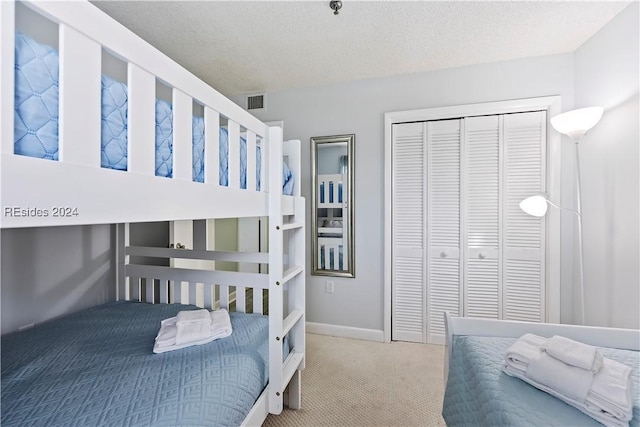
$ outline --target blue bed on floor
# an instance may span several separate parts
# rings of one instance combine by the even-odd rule
[[[513,338],[466,336],[453,336],[454,343],[443,407],[443,416],[448,426],[601,426],[600,423],[573,407],[552,396],[502,372],[502,363],[504,352],[517,340]],[[599,348],[603,356],[625,364],[633,368],[632,374],[634,390],[633,418],[629,426],[640,426],[640,352],[608,348]]]
[[[117,302],[99,306],[39,325],[35,328],[2,336],[1,376],[2,426],[104,426],[108,425],[129,426],[233,426],[241,423],[268,382],[268,316],[229,312],[233,329],[232,336],[207,344],[155,355],[152,350],[161,320],[176,315],[178,311],[198,307],[175,304],[152,304],[132,302]]]
[[[17,33],[15,49],[15,153],[28,156],[58,161],[58,112],[59,58],[56,50],[21,33]],[[127,170],[127,85],[103,74],[101,81],[102,104],[101,113],[101,166],[105,168]],[[173,150],[172,143],[173,133],[172,106],[168,101],[156,100],[156,149],[155,176],[173,177]],[[194,116],[192,120],[192,179],[196,182],[204,182],[204,117]],[[228,163],[229,143],[227,130],[221,126],[219,133],[219,185],[228,186]],[[240,188],[246,189],[247,145],[245,138],[240,137]],[[283,194],[292,196],[294,178],[287,165],[283,162]],[[256,145],[256,191],[260,190],[261,160],[261,147]]]

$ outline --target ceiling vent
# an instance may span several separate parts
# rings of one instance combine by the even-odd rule
[[[262,110],[266,109],[266,93],[259,93],[257,94],[253,94],[247,95],[246,102],[246,107],[248,111]]]

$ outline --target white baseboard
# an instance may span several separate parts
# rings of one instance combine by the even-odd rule
[[[309,333],[334,336],[344,338],[356,339],[379,342],[384,342],[384,334],[382,330],[375,330],[328,324],[310,322],[306,322],[306,331]]]

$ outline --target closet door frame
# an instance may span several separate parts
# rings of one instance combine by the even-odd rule
[[[471,116],[494,115],[545,110],[548,118],[561,113],[561,96],[556,96],[541,97],[492,102],[441,107],[385,113],[385,228],[384,233],[385,249],[384,272],[384,320],[383,329],[385,342],[391,342],[392,318],[392,196],[392,124],[450,119]],[[552,208],[545,217],[546,265],[546,323],[560,323],[560,279],[561,275],[560,212]],[[552,200],[561,200],[561,136],[556,132],[550,132],[551,127],[547,125],[547,192]]]

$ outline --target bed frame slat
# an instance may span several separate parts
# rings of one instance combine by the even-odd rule
[[[247,164],[246,171],[246,189],[254,191],[256,188],[256,134],[249,130],[246,133]]]
[[[212,310],[215,308],[214,304],[215,298],[214,292],[215,294],[215,288],[213,285],[209,284],[205,284],[204,287],[204,307],[208,309]]]
[[[66,25],[61,24],[59,28],[60,59],[59,102],[59,161],[95,166],[100,166],[101,104],[101,86],[100,82],[101,68],[101,48],[99,44]]]
[[[219,286],[219,294],[220,308],[223,308],[228,310],[229,306],[229,287],[227,286]]]
[[[239,286],[236,286],[236,307],[235,311],[243,313],[247,312],[246,311],[246,293],[247,289],[243,287]]]
[[[219,137],[220,117],[218,112],[206,106],[204,108],[205,134],[205,182],[208,183],[219,184]]]
[[[140,278],[136,277],[131,277],[130,280],[131,296],[131,300],[136,301],[140,301],[141,294],[140,289]]]
[[[262,289],[257,288],[253,288],[252,293],[253,291],[253,313],[256,313],[263,314],[263,293]]]
[[[228,122],[228,186],[231,188],[240,188],[240,127],[238,123],[230,119]]]
[[[192,181],[192,129],[193,99],[183,92],[174,87],[172,105],[173,103],[173,179]]]
[[[10,2],[0,1],[0,27],[2,30],[2,37],[0,37],[0,106],[0,154],[4,154],[9,155],[14,153],[14,96],[15,74],[14,64],[15,62],[15,2]]]
[[[169,281],[167,280],[159,280],[159,302],[162,303],[168,303],[169,301]]]
[[[198,300],[197,296],[198,292],[198,284],[196,283],[190,283],[188,284],[189,294],[189,298],[188,303],[193,305],[200,306],[202,304],[198,304]]]
[[[145,298],[144,297],[145,302],[150,303],[154,303],[155,301],[154,296],[155,298],[154,285],[154,279],[150,278],[146,278],[144,279],[145,283],[145,290],[144,294]]]
[[[128,152],[128,171],[148,175],[155,176],[155,157],[148,154],[155,151],[155,100],[156,80],[154,76],[133,63],[129,63],[127,80],[128,90],[127,120],[128,142],[127,146]]]

